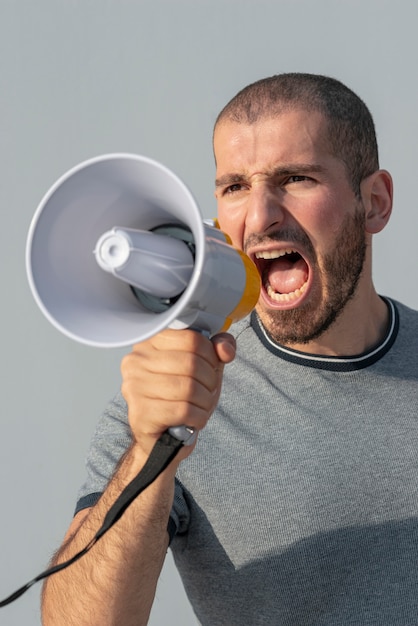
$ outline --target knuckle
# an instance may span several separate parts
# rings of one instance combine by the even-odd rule
[[[127,376],[131,373],[137,369],[138,361],[137,356],[132,353],[124,355],[121,361],[120,368],[122,375]]]
[[[197,389],[197,385],[196,381],[192,378],[188,376],[182,376],[177,379],[173,392],[178,396],[178,399],[191,399],[195,396]]]

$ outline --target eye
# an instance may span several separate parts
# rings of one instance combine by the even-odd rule
[[[304,192],[309,190],[317,184],[317,180],[316,179],[304,174],[290,174],[282,179],[281,186],[283,189],[287,189],[288,193],[293,193]]]
[[[235,193],[239,192],[243,190],[243,185],[240,183],[234,183],[224,188],[222,192],[222,195],[231,195]]]
[[[287,183],[291,183],[308,182],[313,180],[309,177],[304,175],[291,175],[293,176],[289,176],[285,182]]]

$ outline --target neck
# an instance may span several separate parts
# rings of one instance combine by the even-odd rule
[[[371,349],[385,338],[389,321],[389,312],[386,304],[375,291],[372,286],[367,297],[356,296],[348,302],[344,310],[331,326],[320,337],[307,343],[299,344],[287,344],[287,347],[311,354],[317,354],[327,356],[353,356],[361,354]]]

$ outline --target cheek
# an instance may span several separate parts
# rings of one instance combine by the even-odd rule
[[[244,220],[237,215],[233,215],[229,212],[225,210],[218,204],[218,222],[221,230],[229,236],[234,246],[242,249],[243,244],[244,228]]]
[[[336,237],[340,234],[341,230],[345,223],[345,219],[348,212],[337,199],[329,198],[327,202],[323,202],[310,207],[305,207],[304,215],[300,215],[299,223],[303,228],[313,244],[317,248],[321,248],[321,251],[325,251],[334,245]]]

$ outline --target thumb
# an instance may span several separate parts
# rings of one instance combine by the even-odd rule
[[[236,353],[236,343],[235,339],[231,334],[227,333],[221,333],[214,336],[211,340],[214,347],[215,352],[220,362],[225,364],[229,363],[234,360]]]

